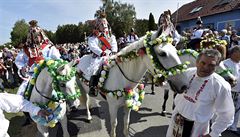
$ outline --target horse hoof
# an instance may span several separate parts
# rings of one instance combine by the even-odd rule
[[[87,122],[88,123],[92,123],[92,119],[87,119],[86,123]]]
[[[166,113],[166,111],[162,111],[161,114],[162,116],[166,116],[167,111]]]

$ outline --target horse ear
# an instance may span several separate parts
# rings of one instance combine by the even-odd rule
[[[67,64],[60,66],[57,70],[57,72],[61,75],[69,75],[71,68],[68,64]]]
[[[79,63],[79,59],[74,59],[76,60],[73,60],[70,62],[68,64],[69,67],[74,67]]]

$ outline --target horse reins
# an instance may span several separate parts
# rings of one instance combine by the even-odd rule
[[[54,102],[58,102],[60,101],[46,96],[44,95],[38,90],[37,85],[38,84],[35,84],[35,88],[38,93],[43,97]]]
[[[130,80],[132,79],[128,78],[119,65],[115,59],[116,64],[118,67],[120,71],[127,80],[131,82],[135,83],[139,84],[138,83],[142,84],[143,82],[142,80],[138,82],[139,81]],[[153,84],[155,83],[143,83],[145,84]]]

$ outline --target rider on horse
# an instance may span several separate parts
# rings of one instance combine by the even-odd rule
[[[18,48],[20,48],[22,49],[17,56],[15,62],[18,68],[20,73],[19,73],[21,77],[25,80],[19,88],[18,93],[23,95],[23,93],[25,90],[25,89],[30,77],[29,77],[25,75],[29,75],[31,76],[32,75],[27,73],[33,73],[34,63],[38,63],[42,60],[47,58],[56,59],[60,59],[60,54],[57,48],[55,47],[54,47],[52,43],[47,37],[43,31],[38,25],[37,27],[37,21],[35,20],[33,20],[29,22],[30,27],[29,30],[27,37],[27,40],[24,40],[18,44]]]
[[[92,96],[97,96],[96,85],[97,87],[98,79],[99,79],[98,72],[100,71],[98,71],[102,64],[105,56],[108,56],[116,53],[118,50],[117,44],[115,36],[111,33],[111,29],[106,18],[106,14],[103,12],[101,12],[99,16],[95,21],[95,26],[93,32],[93,33],[88,39],[88,43],[89,47],[92,52],[92,54],[90,58],[90,65],[87,63],[83,63],[83,66],[89,66],[85,69],[81,69],[86,76],[87,74],[87,77],[91,77],[89,83],[89,89],[90,87],[89,95]]]

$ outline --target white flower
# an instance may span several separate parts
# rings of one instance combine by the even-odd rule
[[[141,102],[139,101],[135,104],[138,106],[142,105],[141,104]]]
[[[111,64],[113,66],[117,63],[114,61],[112,61]]]
[[[102,76],[99,80],[100,82],[104,82],[105,80]]]
[[[117,96],[120,97],[122,96],[122,91],[118,90],[120,91],[117,91]]]
[[[102,72],[101,70],[101,75],[104,76],[106,75],[106,71],[104,69]]]
[[[162,77],[162,74],[158,74],[157,77],[160,77],[158,78]]]
[[[182,72],[178,69],[176,69],[176,72],[178,73]]]
[[[110,97],[113,97],[113,93],[111,92],[110,91],[107,95]]]
[[[174,75],[173,74],[173,73],[169,71],[168,74],[170,76]]]
[[[100,87],[104,86],[99,82],[98,85]]]
[[[185,65],[184,63],[183,68],[185,68],[186,70],[187,66],[186,63]]]

